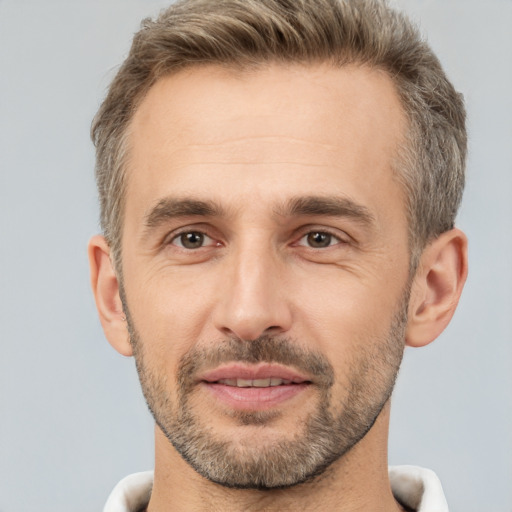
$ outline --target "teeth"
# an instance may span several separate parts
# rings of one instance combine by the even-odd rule
[[[239,387],[256,387],[260,388],[267,387],[271,387],[290,384],[292,382],[290,380],[286,380],[279,378],[268,378],[264,379],[255,379],[251,380],[243,379],[222,379],[218,381],[218,383],[230,386]]]
[[[287,385],[291,383],[291,381],[278,378],[271,378],[270,381],[270,386]]]
[[[253,388],[254,387],[269,387],[271,383],[271,379],[256,379],[252,381]]]
[[[230,386],[237,386],[237,379],[222,379],[224,380],[220,380],[219,383],[224,384]]]

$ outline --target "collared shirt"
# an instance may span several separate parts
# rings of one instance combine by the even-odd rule
[[[417,512],[449,512],[440,481],[433,471],[415,466],[389,466],[389,472],[390,482],[394,496],[401,504]],[[119,482],[110,495],[104,508],[103,512],[139,512],[145,508],[149,502],[153,481],[153,471],[131,474]]]

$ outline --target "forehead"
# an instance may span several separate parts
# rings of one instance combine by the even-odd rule
[[[393,192],[400,204],[404,202],[393,178],[392,166],[407,123],[392,80],[384,71],[356,65],[337,68],[327,65],[276,65],[242,71],[236,71],[215,66],[193,67],[161,79],[152,87],[134,115],[128,138],[129,149],[127,206],[140,215],[158,199],[167,195],[202,195],[220,202],[240,198],[239,206],[243,207],[248,197],[281,200],[284,192],[297,197],[307,192],[319,195],[336,193],[347,196],[367,195],[366,200],[378,199],[383,186],[394,187]]]

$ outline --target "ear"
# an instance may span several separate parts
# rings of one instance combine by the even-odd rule
[[[427,345],[439,336],[449,323],[456,309],[467,275],[467,239],[463,232],[458,229],[453,229],[442,234],[426,247],[422,254],[418,268],[412,284],[408,321],[406,333],[406,345],[418,347]]]
[[[110,249],[104,237],[96,234],[89,242],[88,250],[91,284],[100,320],[106,337],[111,345],[122,355],[131,356],[132,352],[128,330],[119,293],[119,283],[110,258]]]

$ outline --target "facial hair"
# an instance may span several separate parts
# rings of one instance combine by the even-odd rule
[[[342,399],[334,400],[333,389],[336,383],[334,369],[325,355],[301,347],[297,341],[286,337],[265,336],[249,341],[231,338],[207,345],[195,346],[180,359],[176,381],[170,382],[167,373],[160,372],[149,364],[150,340],[142,340],[136,330],[124,300],[124,308],[142,390],[149,408],[158,426],[180,455],[199,474],[211,481],[226,487],[252,489],[266,489],[285,488],[306,482],[325,472],[334,462],[342,457],[362,439],[371,428],[391,395],[403,355],[408,298],[407,294],[392,321],[386,336],[378,339],[367,339],[358,344],[358,351],[346,365],[348,387]],[[197,385],[197,374],[227,362],[239,362],[250,364],[264,362],[286,365],[311,376],[317,391],[316,406],[303,422],[297,424],[294,437],[263,442],[234,439],[210,427],[208,418],[194,407],[193,398]],[[264,411],[232,411],[230,416],[242,428],[249,426],[269,427],[282,415],[278,410]],[[174,388],[176,399],[171,398]]]

